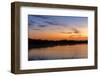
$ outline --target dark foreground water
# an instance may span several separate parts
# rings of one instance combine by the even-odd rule
[[[29,61],[34,60],[46,60],[61,59],[72,59],[83,58],[87,58],[88,54],[88,49],[87,44],[77,44],[75,45],[68,45],[58,46],[43,48],[37,48],[29,49],[28,54],[28,60],[31,60]]]

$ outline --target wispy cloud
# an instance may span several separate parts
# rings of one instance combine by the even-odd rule
[[[38,15],[34,15],[34,17],[36,17],[44,19],[48,19],[48,17],[46,16]]]
[[[41,30],[39,29],[31,29],[34,30]]]
[[[62,32],[60,33],[67,34],[72,34],[72,32]]]
[[[52,25],[59,25],[57,22],[53,21],[45,21],[47,24]]]
[[[68,34],[80,34],[80,31],[79,30],[75,28],[72,28],[68,31],[70,32],[67,32],[63,31],[59,33]]]
[[[72,32],[77,34],[81,32],[79,30],[75,28],[71,28],[71,30],[74,31]]]
[[[44,16],[40,15],[29,15],[28,22],[29,25],[31,25],[35,26],[36,25],[41,27],[41,24],[45,25],[48,26],[46,25],[51,26],[51,25],[58,26],[63,26],[61,27],[66,26],[67,26],[67,24],[65,20],[66,20],[66,18],[62,16],[59,18],[59,16],[48,16],[42,15]],[[57,17],[58,17],[58,18],[57,19]]]
[[[38,25],[38,27],[47,27],[47,25]]]
[[[28,25],[30,25],[30,26],[34,24],[36,24],[36,22],[32,20],[30,20],[28,21]]]

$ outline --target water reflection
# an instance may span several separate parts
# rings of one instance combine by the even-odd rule
[[[87,44],[77,44],[75,45],[70,45],[56,46],[54,47],[40,48],[37,49],[37,48],[30,49],[28,53],[28,60],[45,60],[60,59],[72,59],[83,58],[87,58],[88,54],[88,49]]]

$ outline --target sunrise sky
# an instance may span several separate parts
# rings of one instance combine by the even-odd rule
[[[32,39],[36,39],[47,40],[87,40],[88,34],[88,19],[87,17],[83,17],[67,16],[55,16],[39,15],[28,15],[28,37]]]

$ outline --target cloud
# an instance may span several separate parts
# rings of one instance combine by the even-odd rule
[[[77,34],[81,32],[79,30],[75,28],[71,28],[71,30],[74,31],[72,32]]]
[[[62,32],[60,33],[67,34],[72,34],[72,32]]]
[[[75,28],[70,28],[72,29],[68,32],[62,32],[60,33],[67,34],[80,34],[80,31],[79,30]]]
[[[38,27],[46,27],[48,25],[38,25]]]
[[[72,32],[67,32],[67,34],[72,34]]]
[[[32,25],[36,23],[35,21],[31,20],[29,20],[28,23],[28,25]]]
[[[44,22],[49,25],[60,26],[62,27],[69,26],[68,24],[60,23],[62,22],[51,20],[46,21]]]
[[[31,29],[34,30],[41,30],[39,29]]]
[[[59,25],[59,24],[53,21],[49,22],[51,21],[45,21],[47,24],[52,25]]]
[[[29,15],[28,20],[28,25],[37,26],[38,27],[42,27],[49,26],[47,27],[52,26],[58,26],[62,27],[69,26],[69,24],[67,24],[65,20],[64,22],[62,16],[60,21],[59,17],[57,18],[56,16],[52,16],[40,15]]]
[[[44,19],[48,19],[48,16],[36,15],[32,15],[32,16]]]

